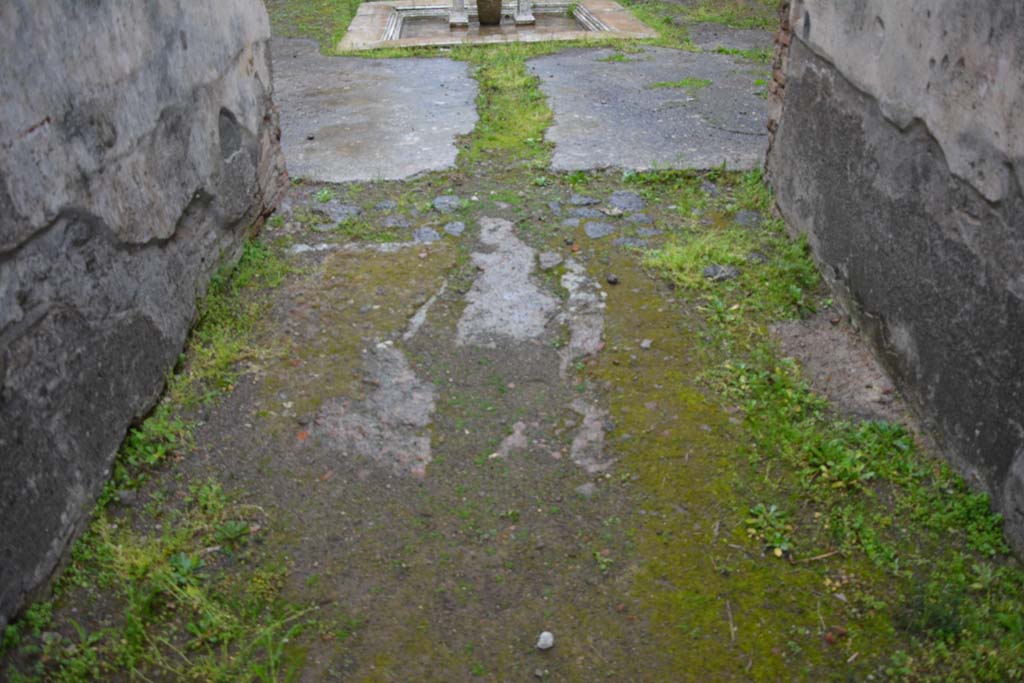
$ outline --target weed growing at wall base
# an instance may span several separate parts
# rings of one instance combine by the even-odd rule
[[[902,426],[881,422],[851,422],[834,416],[824,401],[810,390],[793,362],[778,358],[771,346],[759,346],[746,362],[724,362],[712,380],[728,398],[742,404],[753,441],[748,457],[762,470],[774,472],[774,495],[798,500],[803,512],[795,545],[806,558],[837,551],[847,556],[863,556],[888,578],[861,589],[903,635],[907,645],[894,656],[888,673],[907,680],[1016,680],[1024,671],[1024,621],[1021,600],[1024,572],[1009,556],[1001,531],[1001,519],[990,511],[988,496],[972,492],[945,464],[921,456],[911,435]]]
[[[177,371],[168,376],[166,395],[146,420],[130,430],[114,464],[111,478],[100,497],[100,507],[112,501],[120,490],[137,487],[145,477],[146,470],[159,465],[170,455],[186,451],[191,445],[191,425],[182,415],[183,411],[209,401],[231,388],[238,371],[237,364],[247,358],[272,351],[258,350],[250,343],[254,326],[269,305],[267,297],[258,292],[278,287],[289,271],[289,266],[267,244],[251,239],[244,246],[242,256],[233,269],[225,268],[211,279],[204,299],[199,302],[198,322],[191,334],[187,353],[182,355]]]
[[[218,483],[209,481],[191,486],[182,506],[165,514],[156,528],[146,528],[146,521],[111,509],[100,509],[85,535],[75,544],[70,565],[58,585],[58,595],[71,594],[89,598],[83,604],[119,607],[120,621],[113,623],[93,622],[88,608],[80,616],[84,623],[70,619],[61,624],[51,622],[52,603],[39,603],[4,636],[7,649],[21,648],[16,656],[25,666],[6,672],[12,681],[66,681],[103,680],[119,671],[132,672],[140,681],[155,678],[183,681],[278,681],[302,659],[287,646],[301,630],[314,627],[314,609],[296,607],[277,598],[287,569],[283,564],[238,570],[237,564],[246,565],[253,556],[248,537],[267,524],[261,511],[228,501]],[[224,543],[223,530],[245,526],[246,534],[234,534],[230,543]]]
[[[128,433],[88,529],[72,548],[71,561],[56,585],[54,600],[37,603],[4,631],[0,655],[7,655],[6,679],[16,683],[103,680],[123,671],[140,680],[268,682],[290,680],[301,664],[303,652],[295,646],[296,637],[320,624],[316,609],[293,605],[279,597],[288,568],[283,561],[261,557],[256,542],[269,524],[261,509],[233,502],[216,480],[199,481],[178,491],[175,500],[145,484],[150,475],[170,457],[184,456],[192,447],[192,429],[186,411],[231,389],[241,361],[257,355],[250,336],[268,305],[267,292],[280,284],[290,269],[271,246],[255,240],[247,242],[237,267],[216,274],[199,306],[199,320],[176,372],[169,377],[166,396],[150,416]],[[65,598],[89,607],[57,623],[53,617]],[[152,504],[142,507],[123,503],[144,494]],[[105,614],[120,615],[114,621],[101,617]]]
[[[782,224],[767,216],[772,200],[756,172],[734,180],[730,197],[714,199],[686,190],[704,215],[718,216],[710,222],[691,222],[664,246],[647,254],[645,264],[696,297],[709,340],[706,384],[727,403],[740,407],[750,440],[745,454],[755,480],[763,482],[745,520],[749,537],[796,563],[814,560],[826,567],[833,557],[865,562],[871,580],[856,581],[838,572],[825,579],[826,590],[851,604],[851,619],[882,615],[898,647],[882,667],[884,676],[906,681],[1018,681],[1024,673],[1024,572],[1003,542],[1000,517],[991,512],[987,495],[972,492],[945,463],[923,456],[908,429],[893,423],[849,420],[835,413],[827,401],[812,391],[794,360],[782,357],[766,333],[766,322],[802,315],[813,308],[819,281],[803,243],[787,241]],[[703,275],[711,264],[732,264],[743,269],[738,278],[716,283]],[[761,227],[755,231],[734,222],[738,208],[761,212]],[[668,173],[660,182],[680,182]]]

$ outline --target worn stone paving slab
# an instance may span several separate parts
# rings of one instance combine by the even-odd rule
[[[380,60],[321,56],[314,41],[277,39],[272,40],[274,97],[280,111],[282,144],[291,176],[326,182],[409,178],[418,173],[452,167],[456,159],[455,136],[471,133],[477,119],[475,100],[477,87],[465,64],[445,59]]]
[[[361,456],[390,467],[399,473],[407,472],[422,478],[431,459],[431,439],[428,431],[435,408],[435,391],[433,386],[417,377],[404,354],[389,342],[381,342],[365,353],[367,369],[363,381],[376,388],[362,403],[354,402],[345,397],[327,401],[318,414],[315,423],[315,431],[323,436],[330,448],[344,457]]]
[[[481,221],[481,243],[493,251],[473,253],[472,258],[481,273],[467,297],[468,304],[458,324],[457,343],[494,347],[501,340],[523,341],[540,337],[558,306],[555,297],[543,291],[530,278],[535,266],[535,251],[516,237],[513,223],[507,220],[484,217]]]
[[[757,93],[764,88],[754,81],[767,77],[766,68],[739,57],[710,53],[693,53],[663,48],[647,48],[643,53],[627,55],[627,61],[600,61],[615,54],[614,50],[574,49],[529,61],[530,71],[541,79],[541,86],[554,112],[554,122],[546,137],[555,144],[552,166],[557,170],[581,170],[611,167],[639,170],[655,168],[706,169],[724,165],[731,169],[748,169],[761,165],[767,142],[767,102]],[[652,87],[655,83],[677,82],[683,79],[706,79],[711,84],[697,88]]]

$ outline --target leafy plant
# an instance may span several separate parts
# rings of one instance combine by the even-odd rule
[[[223,511],[227,504],[227,500],[222,487],[215,479],[209,479],[200,484],[193,484],[190,488],[191,495],[201,511],[206,514],[212,517],[216,517]]]
[[[776,556],[781,557],[792,550],[792,543],[790,535],[794,529],[789,522],[787,513],[774,504],[759,503],[749,510],[749,515],[745,521],[748,535],[764,542],[766,546],[773,550]]]
[[[250,527],[248,523],[242,520],[229,520],[216,527],[215,537],[218,542],[225,545],[230,545],[235,544],[247,537],[250,531]]]
[[[862,488],[876,476],[868,457],[863,451],[852,447],[844,440],[836,438],[816,442],[810,445],[806,456],[808,465],[803,472],[808,479],[817,479],[820,484],[837,488]]]
[[[602,550],[595,550],[592,555],[599,569],[602,573],[606,573],[614,563],[614,561],[606,551]]]
[[[200,578],[199,573],[205,566],[205,562],[201,559],[183,552],[178,552],[171,556],[170,561],[170,565],[174,578],[179,585],[188,585],[196,583]]]
[[[172,452],[187,445],[190,434],[190,429],[186,422],[179,418],[170,416],[167,412],[158,410],[151,418],[146,420],[138,427],[131,429],[122,448],[122,453],[126,464],[133,467],[144,466],[153,466],[160,463]]]

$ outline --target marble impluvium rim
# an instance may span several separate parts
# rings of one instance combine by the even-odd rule
[[[583,0],[577,3],[563,2],[538,2],[533,5],[534,14],[563,14],[572,6],[574,18],[581,24],[581,29],[550,32],[517,31],[513,33],[478,35],[464,30],[452,29],[447,36],[401,38],[401,24],[405,18],[446,17],[451,4],[435,0],[389,0],[381,2],[362,3],[347,32],[338,45],[338,51],[364,50],[385,47],[445,46],[463,44],[583,40],[608,37],[631,38],[654,38],[657,34],[613,0]],[[474,3],[470,2],[468,7],[470,14],[475,14]],[[515,9],[510,5],[507,9],[510,14]]]

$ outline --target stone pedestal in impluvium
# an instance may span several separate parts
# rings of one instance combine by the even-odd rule
[[[516,25],[531,25],[535,24],[535,18],[532,11],[532,0],[517,0],[515,19]]]
[[[450,28],[468,28],[468,14],[465,5],[465,0],[452,0],[452,5],[449,12],[449,24]]]

